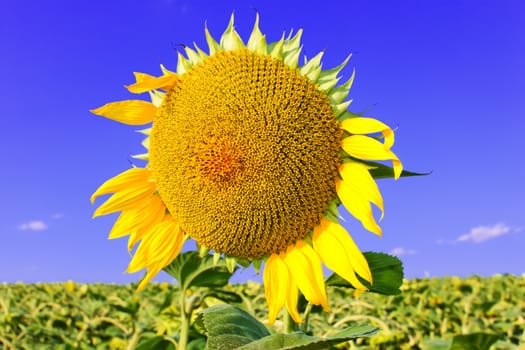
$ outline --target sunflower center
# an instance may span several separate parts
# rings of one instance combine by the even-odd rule
[[[177,218],[185,231],[200,244],[219,252],[251,259],[282,251],[307,235],[319,223],[327,208],[328,203],[336,196],[335,183],[338,173],[341,132],[327,96],[297,70],[286,66],[281,60],[244,50],[220,52],[207,58],[180,77],[180,81],[166,96],[154,122],[150,147],[151,168],[160,195],[173,217]]]
[[[218,182],[224,182],[229,181],[236,172],[241,170],[242,164],[242,160],[238,152],[235,147],[224,142],[214,142],[210,143],[197,145],[195,157],[195,166],[200,172],[202,177],[207,178],[211,181]]]

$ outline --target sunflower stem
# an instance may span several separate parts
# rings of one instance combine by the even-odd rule
[[[180,300],[181,320],[181,324],[180,333],[179,337],[178,350],[185,350],[186,348],[188,336],[189,324],[189,319],[190,315],[188,315],[186,308],[186,306],[185,293],[181,292],[180,295]]]
[[[312,303],[308,302],[304,312],[303,317],[304,322],[302,326],[302,331],[305,333],[307,333],[308,329],[309,316],[311,312],[313,305]]]
[[[297,325],[290,314],[287,312],[285,312],[284,319],[284,323],[285,333],[291,333],[296,331],[297,329]]]

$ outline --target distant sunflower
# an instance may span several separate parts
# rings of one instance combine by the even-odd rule
[[[372,277],[366,260],[352,239],[338,221],[337,207],[341,202],[366,229],[381,236],[381,230],[374,218],[371,203],[383,211],[382,197],[367,165],[360,160],[392,160],[395,178],[399,178],[402,168],[401,162],[391,150],[394,140],[393,130],[378,120],[356,116],[346,110],[350,103],[347,99],[354,75],[344,84],[337,86],[339,73],[348,61],[333,69],[323,70],[321,66],[322,51],[299,67],[301,31],[268,45],[260,30],[257,17],[248,42],[244,43],[235,29],[233,15],[219,43],[205,30],[209,53],[185,47],[186,57],[179,53],[176,73],[162,67],[163,74],[159,77],[135,72],[136,82],[126,88],[133,93],[149,92],[152,102],[129,100],[109,103],[91,112],[130,125],[153,124],[142,132],[147,136],[143,143],[148,152],[137,157],[148,162],[144,168],[133,167],[103,183],[91,197],[115,193],[95,211],[94,216],[121,212],[110,233],[109,239],[129,235],[129,251],[140,242],[126,271],[133,272],[146,268],[148,272],[138,287],[143,287],[178,255],[185,240],[190,236],[200,246],[229,257],[250,261],[257,265],[265,261],[263,277],[269,310],[269,322],[273,324],[280,309],[285,306],[295,321],[302,322],[297,310],[298,290],[313,304],[328,308],[321,262],[359,289],[367,290],[355,274],[372,283]]]

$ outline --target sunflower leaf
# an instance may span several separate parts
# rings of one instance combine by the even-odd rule
[[[310,336],[301,332],[297,332],[289,334],[274,334],[252,342],[246,345],[236,348],[238,350],[256,350],[273,349],[290,350],[294,349],[309,350],[318,350],[325,349],[329,347],[352,339],[370,336],[374,334],[378,331],[377,327],[367,325],[348,328],[325,338]]]
[[[474,333],[470,334],[462,335],[457,335],[452,339],[452,343],[449,350],[489,350],[492,344],[496,342],[500,337],[499,335],[486,333]]]
[[[241,303],[243,299],[240,295],[234,292],[227,291],[223,290],[210,290],[210,291],[204,294],[203,299],[207,297],[212,297],[223,301],[227,303]]]
[[[203,332],[208,338],[207,345],[207,350],[230,349],[236,349],[259,339],[269,336],[270,334],[266,327],[256,319],[245,311],[236,307],[225,304],[210,307],[198,313],[195,321],[195,325],[198,330]]]
[[[163,336],[155,336],[148,338],[140,342],[135,349],[138,350],[175,350],[175,347],[174,342],[169,340]]]
[[[229,279],[234,272],[230,273],[224,261],[220,260],[214,263],[212,255],[207,255],[200,257],[198,252],[194,251],[190,251],[178,255],[176,259],[171,264],[164,268],[165,271],[177,280],[182,291],[184,291],[191,287],[223,287],[228,283]]]
[[[372,292],[385,295],[393,295],[400,294],[399,288],[403,281],[403,269],[402,262],[396,257],[383,253],[369,252],[365,252],[364,255],[367,261],[371,271],[373,280],[372,284],[358,276],[360,281]],[[326,280],[326,285],[350,288],[354,288],[350,283],[338,275],[334,273]]]

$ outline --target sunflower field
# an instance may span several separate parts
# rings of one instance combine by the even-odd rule
[[[524,349],[525,339],[525,276],[498,275],[485,278],[475,276],[467,278],[452,277],[405,280],[398,295],[386,296],[367,292],[355,297],[342,288],[330,286],[332,312],[328,313],[315,306],[310,315],[310,328],[314,333],[328,336],[347,326],[372,325],[379,328],[379,332],[372,336],[338,344],[338,349]],[[12,284],[0,284],[0,349],[176,349],[177,337],[180,325],[180,308],[175,302],[179,290],[169,283],[151,283],[141,292],[136,292],[136,285],[82,284],[69,281],[64,283]],[[190,298],[199,296],[202,301],[201,309],[226,302],[233,304],[261,320],[267,321],[267,308],[262,285],[254,281],[243,284],[225,285],[223,289],[193,288],[185,292]],[[193,340],[187,346],[191,349],[204,349],[207,338],[193,326],[188,337]],[[472,339],[468,347],[459,345],[450,347],[451,339]],[[271,329],[282,331],[283,323],[277,320]]]

